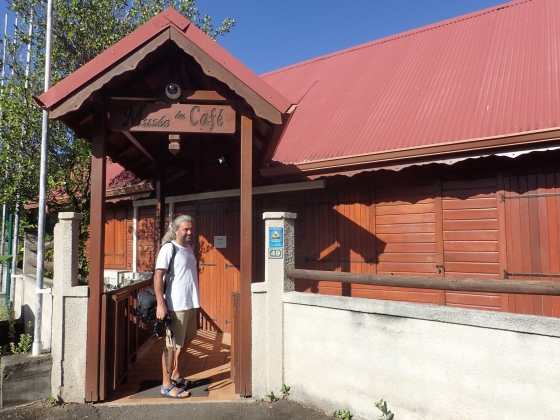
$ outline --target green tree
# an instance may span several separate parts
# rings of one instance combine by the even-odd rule
[[[17,201],[24,204],[37,201],[40,160],[41,126],[42,111],[34,104],[33,97],[43,93],[44,78],[46,19],[46,0],[7,0],[8,8],[19,15],[19,24],[8,40],[5,63],[6,74],[0,96],[0,157],[3,167],[0,173],[0,201],[8,203],[8,208],[14,210]],[[227,34],[235,24],[234,19],[226,18],[216,29],[210,16],[201,14],[196,5],[196,0],[54,0],[52,47],[52,83],[54,84],[79,68],[164,9],[170,6],[176,9],[212,38]],[[79,138],[60,122],[51,122],[49,137],[48,182],[47,200],[51,211],[75,211],[84,214],[81,235],[81,275],[87,273],[87,264],[83,251],[88,236],[90,183],[90,147],[88,142]],[[26,72],[26,48],[30,48],[31,55],[28,72]],[[29,37],[28,28],[33,25],[33,33]]]

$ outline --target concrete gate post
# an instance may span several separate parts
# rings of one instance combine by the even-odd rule
[[[81,214],[72,212],[62,212],[58,214],[59,220],[54,229],[54,271],[53,286],[52,363],[51,389],[53,396],[60,397],[63,401],[81,403],[85,402],[85,378],[86,356],[87,328],[88,286],[78,286],[78,244],[79,222],[83,218]]]
[[[284,335],[283,320],[283,307],[282,296],[284,292],[295,290],[293,281],[285,277],[285,270],[295,267],[294,236],[294,221],[298,214],[283,212],[266,212],[262,215],[265,222],[265,282],[252,283],[252,385],[253,397],[262,398],[266,392],[273,391],[277,396],[282,386],[284,373],[283,362],[284,357],[283,350]]]

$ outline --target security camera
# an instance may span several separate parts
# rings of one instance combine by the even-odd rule
[[[166,96],[170,99],[176,99],[180,97],[181,93],[181,89],[177,84],[173,83],[169,83],[165,88],[165,92]]]

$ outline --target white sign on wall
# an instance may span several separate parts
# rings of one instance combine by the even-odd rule
[[[226,248],[227,242],[227,237],[225,236],[214,236],[214,248]]]

